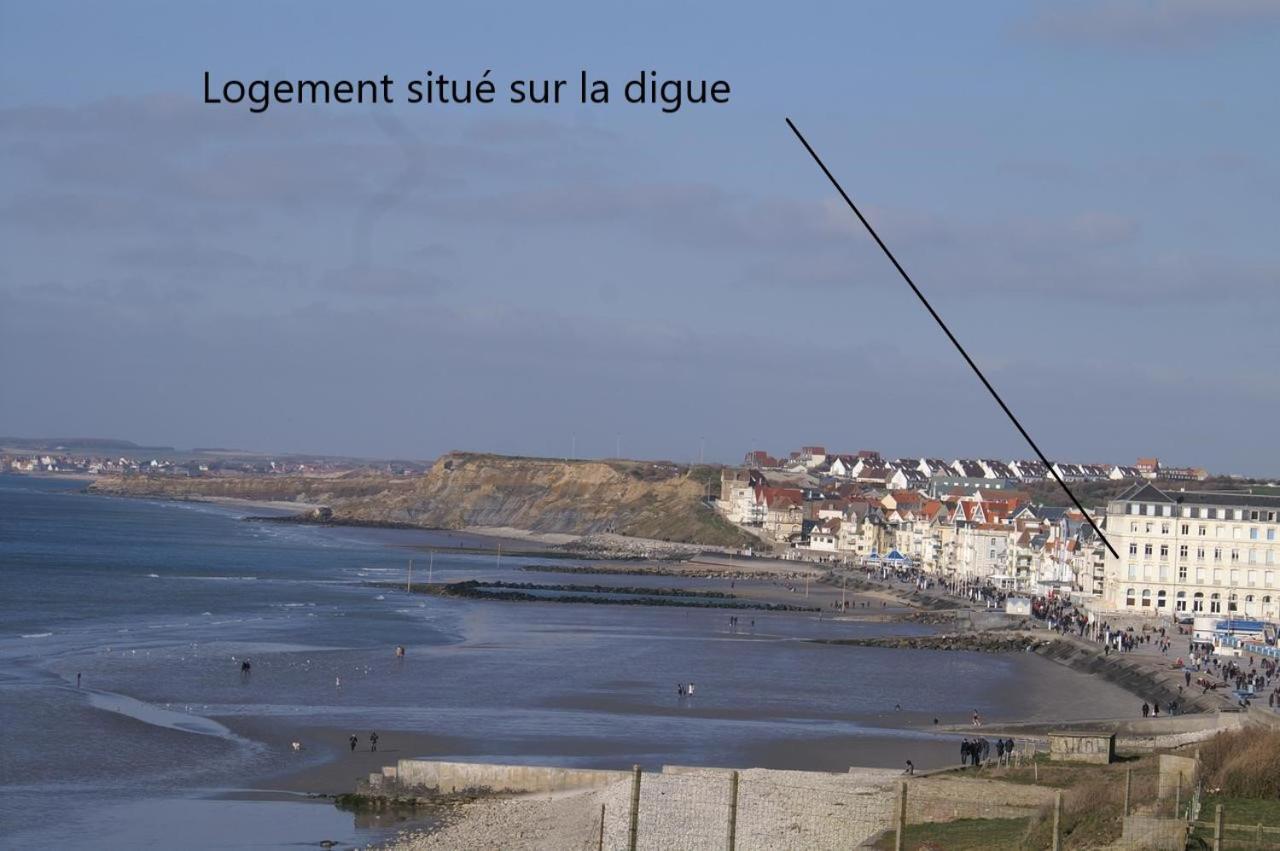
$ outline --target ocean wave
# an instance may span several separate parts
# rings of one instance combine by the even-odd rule
[[[28,639],[41,638],[51,637],[54,634],[51,632],[43,632],[45,633],[22,634],[20,637]]]

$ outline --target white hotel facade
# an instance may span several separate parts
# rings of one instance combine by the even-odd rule
[[[1280,620],[1280,496],[1162,490],[1146,483],[1138,484],[1109,503],[1106,516],[1106,535],[1120,556],[1106,555],[1103,597],[1105,609],[1168,617],[1176,615],[1217,615]]]

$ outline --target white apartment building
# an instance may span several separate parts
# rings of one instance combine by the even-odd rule
[[[1186,614],[1231,615],[1280,620],[1280,496],[1162,490],[1144,482],[1121,494],[1107,506],[1106,535],[1120,556],[1106,555],[1103,601],[1107,609],[1163,616]]]

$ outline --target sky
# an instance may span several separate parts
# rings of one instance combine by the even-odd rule
[[[867,3],[21,3],[0,1],[0,435],[121,437],[148,444],[422,458],[457,449],[555,456],[738,460],[750,447],[782,452],[807,444],[897,456],[1029,458],[1032,454],[838,198],[783,122],[794,119],[1046,453],[1056,461],[1130,463],[1140,455],[1225,473],[1280,474],[1280,233],[1280,4],[1267,0]],[[501,94],[510,80],[602,78],[613,86],[609,105],[558,104],[276,105],[257,115],[244,104],[203,104],[203,79],[425,78],[428,72],[475,80],[488,69]],[[651,69],[664,79],[728,80],[730,103],[686,106],[674,114],[619,98],[622,84]]]

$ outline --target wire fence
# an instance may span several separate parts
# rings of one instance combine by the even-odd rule
[[[922,776],[896,777],[887,770],[829,774],[764,770],[674,769],[645,775],[635,768],[631,782],[607,789],[583,849],[638,851],[653,849],[728,849],[732,851],[874,848],[886,851],[927,848],[1126,849],[1280,849],[1280,817],[1237,801],[1220,806],[1205,794],[1195,759],[1176,757],[1140,760],[1134,766],[1050,764],[1014,750],[1005,762]]]

